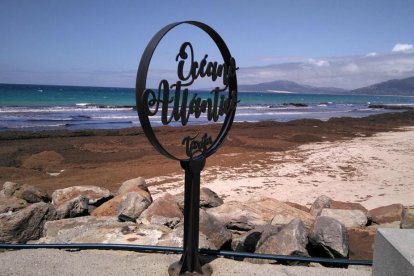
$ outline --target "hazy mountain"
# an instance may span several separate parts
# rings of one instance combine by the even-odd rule
[[[325,94],[344,94],[348,91],[340,88],[328,87],[317,87],[306,85],[302,85],[291,81],[279,80],[280,81],[275,81],[263,83],[248,85],[238,85],[238,91],[277,91],[302,93]]]
[[[355,94],[378,95],[399,95],[414,96],[414,77],[408,77],[410,78],[399,79],[395,79],[379,83],[369,86],[356,89],[349,92]]]

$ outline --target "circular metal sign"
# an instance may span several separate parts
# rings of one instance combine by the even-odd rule
[[[232,124],[235,115],[237,103],[237,88],[236,63],[225,43],[218,33],[206,24],[195,21],[185,21],[170,24],[161,29],[150,41],[143,54],[138,69],[136,83],[136,101],[138,116],[143,130],[152,145],[163,155],[174,160],[186,161],[206,158],[215,152],[224,140]],[[223,59],[223,63],[214,62],[206,60],[207,54],[200,62],[194,61],[194,49],[190,42],[184,42],[179,49],[175,59],[177,63],[177,80],[173,85],[163,78],[160,82],[157,90],[147,88],[147,77],[151,59],[159,43],[169,31],[181,24],[188,24],[199,28],[209,35],[218,48]],[[161,118],[161,123],[165,126],[173,122],[177,122],[183,126],[187,125],[190,120],[200,119],[200,115],[210,121],[217,122],[219,118],[224,117],[222,125],[216,137],[212,137],[207,133],[199,133],[189,136],[184,136],[180,143],[187,158],[181,158],[174,155],[166,149],[157,138],[149,118]],[[204,98],[200,97],[195,93],[189,96],[189,88],[197,78],[209,78],[213,81],[222,79],[223,87],[216,87],[209,93],[210,97]],[[190,65],[189,69],[185,72],[184,67]]]

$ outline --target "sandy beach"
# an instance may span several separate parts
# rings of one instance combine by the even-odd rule
[[[222,148],[215,155],[208,159],[206,167],[202,173],[202,185],[214,190],[225,200],[246,200],[253,196],[268,196],[281,200],[310,205],[316,197],[323,194],[337,200],[362,203],[368,209],[394,203],[401,203],[408,206],[414,205],[414,171],[412,166],[414,159],[414,112],[386,114],[357,119],[346,118],[332,119],[326,122],[315,120],[301,120],[284,123],[270,122],[235,124]],[[168,160],[153,149],[139,128],[116,131],[45,132],[6,132],[0,133],[0,182],[11,181],[30,184],[44,189],[50,193],[57,189],[77,185],[96,185],[116,191],[123,181],[141,176],[145,178],[155,199],[165,191],[175,194],[183,191],[183,173],[177,161]],[[171,139],[180,139],[180,129],[171,128],[161,134]]]

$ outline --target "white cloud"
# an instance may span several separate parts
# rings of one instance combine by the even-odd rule
[[[377,53],[376,52],[373,52],[369,53],[365,56],[368,57],[372,57],[377,56]]]
[[[335,57],[319,59],[310,59],[300,62],[292,62],[258,67],[240,67],[238,74],[238,84],[253,84],[278,80],[287,80],[314,86],[337,87],[349,89],[353,89],[392,79],[397,78],[402,78],[414,76],[414,52],[397,52],[390,54],[381,54],[366,56],[342,57]],[[313,62],[308,61],[313,60]]]
[[[393,47],[392,51],[393,53],[404,52],[414,52],[414,48],[412,44],[402,44],[398,43]]]
[[[323,60],[318,60],[310,58],[309,60],[308,58],[308,63],[309,63],[313,65],[315,65],[319,67],[329,66],[329,64],[330,66],[329,61]]]

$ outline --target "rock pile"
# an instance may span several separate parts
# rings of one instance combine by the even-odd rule
[[[281,255],[360,259],[372,259],[374,236],[378,227],[414,228],[414,209],[397,204],[366,210],[361,204],[336,201],[326,196],[319,196],[310,208],[291,202],[282,202],[272,198],[254,197],[245,202],[232,201],[224,202],[215,192],[202,187],[200,203],[200,247],[204,248]],[[173,195],[166,193],[154,201],[142,177],[124,182],[115,195],[108,190],[93,186],[76,186],[54,191],[51,197],[33,186],[6,182],[0,192],[0,243],[24,243],[28,242],[47,243],[120,243],[147,245],[174,246],[182,246],[184,226],[183,221],[183,194]],[[270,261],[245,259],[248,261],[261,263]]]

